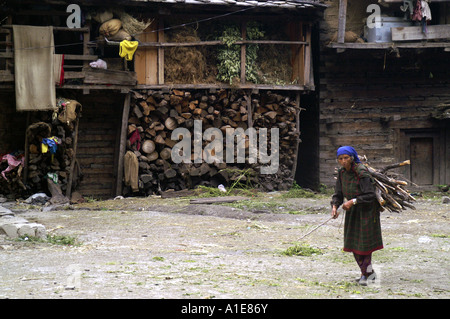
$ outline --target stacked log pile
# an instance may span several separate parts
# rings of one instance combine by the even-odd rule
[[[402,210],[406,210],[407,208],[416,209],[412,203],[416,200],[415,199],[404,186],[408,186],[408,182],[399,179],[398,174],[386,172],[390,169],[399,167],[410,164],[409,160],[403,162],[390,165],[379,170],[371,167],[367,164],[365,164],[373,178],[375,182],[375,190],[378,201],[383,209],[386,209],[392,212],[400,213]]]
[[[70,118],[64,122],[63,118],[67,119],[65,106],[61,106],[54,112],[35,112],[34,116],[31,120],[32,124],[27,128],[27,140],[28,156],[26,179],[27,192],[31,194],[41,192],[53,193],[52,190],[55,186],[60,189],[63,194],[66,194],[68,183],[74,167],[76,143],[76,118]],[[52,137],[58,141],[56,153],[52,154],[50,150],[44,153],[42,150],[42,139]],[[73,115],[77,117],[81,116],[81,105],[79,105]],[[49,181],[54,184],[49,187]]]
[[[139,162],[139,193],[152,194],[171,189],[178,190],[195,188],[198,184],[215,187],[220,184],[229,185],[238,181],[241,183],[271,190],[276,189],[286,189],[292,186],[294,172],[293,168],[296,160],[296,144],[299,140],[298,125],[299,110],[294,99],[276,93],[268,92],[249,95],[248,92],[221,89],[212,91],[192,91],[174,89],[168,92],[145,90],[133,92],[128,123],[128,131],[127,150],[135,153]],[[279,168],[276,174],[260,175],[261,162],[248,164],[248,137],[246,137],[246,163],[225,163],[226,129],[245,129],[253,126],[258,134],[260,128],[267,128],[269,149],[267,153],[270,157],[270,128],[279,128]],[[222,162],[209,163],[198,159],[198,153],[194,153],[194,129],[198,122],[195,120],[200,120],[202,133],[209,128],[219,128],[223,135],[224,149]],[[173,147],[180,141],[170,139],[175,128],[186,128],[191,133],[191,163],[174,163],[171,156]],[[202,151],[211,141],[202,140]],[[125,187],[124,194],[130,194],[130,189]]]

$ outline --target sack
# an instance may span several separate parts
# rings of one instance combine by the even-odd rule
[[[58,116],[58,120],[63,123],[70,127],[72,127],[72,123],[76,120],[77,116],[77,112],[79,113],[81,110],[81,104],[75,100],[66,100],[65,102],[65,106],[62,111]]]
[[[99,33],[104,36],[109,37],[114,35],[120,30],[122,26],[122,22],[118,19],[112,19],[106,22],[105,22],[100,26]]]
[[[117,33],[113,35],[108,37],[108,40],[113,41],[121,41],[126,40],[130,41],[132,39],[131,35],[124,30],[122,29],[120,29]]]

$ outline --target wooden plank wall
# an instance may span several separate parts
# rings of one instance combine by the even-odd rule
[[[15,92],[3,92],[0,96],[0,155],[18,150],[24,150],[25,133],[26,127],[27,116],[29,112],[16,112],[15,96]]]
[[[348,50],[339,54],[333,49],[324,49],[321,56],[320,75],[320,182],[326,185],[334,185],[333,172],[337,165],[335,159],[336,149],[341,145],[352,145],[358,150],[360,155],[366,155],[374,167],[378,167],[400,160],[405,160],[408,156],[409,139],[406,134],[413,131],[440,135],[437,155],[440,169],[437,173],[439,183],[450,183],[449,136],[448,122],[432,120],[431,115],[437,104],[450,101],[450,78],[448,72],[450,65],[449,53],[441,49],[411,50],[402,50],[397,58],[395,53],[389,53],[382,50]]]
[[[120,133],[124,95],[111,93],[106,95],[103,91],[101,94],[95,94],[85,95],[79,98],[79,102],[83,105],[82,115],[79,125],[79,135],[78,140],[77,155],[83,175],[83,179],[76,191],[80,192],[84,197],[105,198],[112,198],[115,194],[117,168],[116,167],[118,144]]]

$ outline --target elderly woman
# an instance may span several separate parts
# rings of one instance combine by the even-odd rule
[[[380,221],[379,204],[376,198],[375,191],[371,176],[367,169],[360,161],[356,151],[352,146],[342,146],[337,151],[337,160],[341,167],[339,170],[334,194],[331,201],[332,209],[332,217],[335,218],[339,217],[338,209],[340,205],[346,211],[344,229],[344,251],[353,253],[356,261],[361,270],[361,276],[357,281],[362,285],[367,285],[367,279],[375,279],[375,274],[372,268],[371,261],[372,252],[383,248]]]

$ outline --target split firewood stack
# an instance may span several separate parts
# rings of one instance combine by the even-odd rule
[[[298,124],[299,111],[295,99],[275,93],[269,92],[248,94],[248,92],[237,90],[217,90],[193,91],[173,89],[169,92],[148,90],[134,91],[132,96],[128,126],[127,150],[135,153],[139,164],[139,193],[152,194],[171,189],[178,190],[194,188],[198,185],[216,187],[220,184],[229,185],[238,181],[243,184],[270,189],[287,189],[292,185],[294,164],[296,160],[296,148],[292,146],[299,141]],[[268,164],[248,162],[249,148],[248,136],[245,137],[245,148],[246,158],[245,163],[238,163],[237,159],[236,142],[234,154],[236,159],[232,162],[226,161],[226,129],[240,129],[254,128],[258,135],[261,128],[267,128],[267,155],[271,156],[271,128],[278,128],[279,136],[279,170],[274,174],[260,175],[260,167]],[[200,127],[202,133],[209,128],[219,128],[223,136],[223,162],[207,163],[204,159],[204,152],[212,141],[201,138],[195,141],[194,132]],[[174,163],[172,156],[172,149],[181,139],[172,140],[172,132],[177,128],[186,128],[191,135],[191,163]],[[131,193],[125,182],[124,194]],[[195,151],[199,145],[195,143],[201,143],[201,153]]]
[[[400,213],[402,210],[406,210],[408,208],[415,209],[413,203],[415,199],[405,187],[408,185],[408,181],[401,180],[399,175],[391,172],[390,173],[386,172],[391,169],[400,167],[411,164],[409,160],[386,166],[381,169],[376,169],[365,163],[364,164],[368,169],[375,183],[375,189],[377,198],[382,208],[392,212]]]
[[[30,120],[33,124],[29,125],[26,132],[26,147],[28,151],[26,158],[27,162],[25,175],[26,193],[31,194],[41,192],[56,193],[52,190],[57,189],[57,193],[66,194],[69,188],[76,183],[76,177],[73,176],[76,169],[76,158],[75,153],[77,137],[77,124],[78,120],[81,115],[81,106],[76,100],[62,99],[58,99],[58,106],[54,111],[42,112],[34,112]]]

